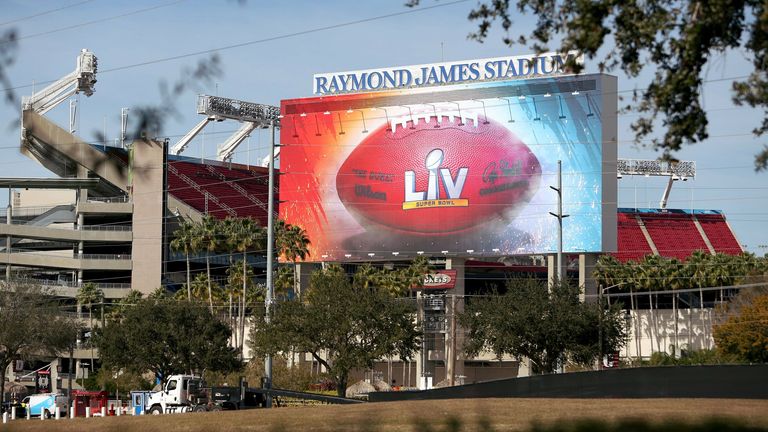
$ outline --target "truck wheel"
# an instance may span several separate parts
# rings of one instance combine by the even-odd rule
[[[222,407],[218,405],[213,405],[215,406],[211,407],[211,411],[218,412],[218,411],[222,411]]]
[[[207,410],[205,405],[196,405],[192,410],[192,411],[197,413],[202,412],[206,412]]]
[[[157,405],[155,405],[150,408],[149,413],[151,415],[158,415],[162,414],[162,410],[161,406]]]
[[[50,419],[52,416],[49,410],[45,409],[41,415],[43,415],[46,419]]]

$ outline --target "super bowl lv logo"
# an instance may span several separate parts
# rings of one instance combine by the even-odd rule
[[[467,199],[462,199],[461,196],[468,173],[468,167],[460,167],[454,179],[449,169],[441,167],[445,155],[441,149],[434,149],[426,156],[425,167],[428,171],[428,185],[426,191],[416,191],[416,171],[405,171],[405,198],[402,206],[402,210],[409,210],[423,208],[446,207],[467,207],[469,204]],[[440,182],[445,190],[447,197],[440,197]]]

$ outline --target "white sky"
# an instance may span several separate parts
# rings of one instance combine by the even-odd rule
[[[201,88],[198,92],[275,105],[282,99],[310,96],[314,73],[505,56],[529,53],[523,46],[505,47],[497,30],[482,45],[466,37],[476,27],[465,18],[475,2],[452,3],[422,0],[422,6],[438,8],[286,37],[280,36],[412,10],[403,6],[404,0],[243,2],[220,0],[104,0],[28,1],[0,0],[0,33],[15,26],[21,39],[16,62],[8,71],[18,96],[29,94],[43,82],[55,80],[72,71],[80,48],[92,49],[100,61],[95,94],[91,98],[80,97],[79,136],[93,141],[95,131],[105,131],[111,140],[120,134],[120,108],[159,104],[158,82],[174,82],[183,67],[192,67],[199,57],[194,56],[109,72],[115,68],[253,41],[267,41],[219,51],[224,73],[211,88]],[[679,152],[678,159],[697,161],[698,179],[674,184],[669,208],[723,209],[740,242],[750,251],[763,255],[768,252],[768,173],[755,174],[753,156],[768,139],[755,139],[750,132],[763,118],[762,112],[731,104],[731,78],[747,76],[752,67],[740,51],[713,57],[704,86],[704,105],[710,115],[709,140]],[[51,177],[51,173],[19,153],[18,124],[10,123],[19,116],[19,108],[0,103],[0,177],[26,176]],[[619,207],[657,207],[666,181],[661,178],[623,178],[619,184]],[[226,122],[209,126],[187,149],[185,156],[215,157],[216,148],[238,125]],[[182,115],[166,124],[164,133],[173,143],[200,120],[195,107],[196,91],[181,96],[176,110]],[[636,115],[619,116],[619,158],[654,158],[658,155],[647,149],[635,149],[629,125]],[[266,154],[267,132],[261,132],[239,147],[234,161],[256,163]],[[67,102],[47,115],[62,126],[68,125]],[[644,86],[644,80],[631,80],[618,73],[620,91]],[[516,17],[513,32],[524,32],[532,18]],[[587,72],[596,72],[596,62],[587,60]],[[0,205],[6,206],[7,194],[0,192]]]

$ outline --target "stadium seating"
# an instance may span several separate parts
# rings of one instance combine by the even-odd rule
[[[262,225],[266,223],[267,195],[268,186],[266,179],[268,175],[267,169],[255,167],[249,169],[233,168],[211,164],[203,164],[186,161],[177,160],[168,162],[168,190],[171,194],[199,211],[205,213],[207,204],[207,213],[218,218],[224,218],[228,216],[251,217],[258,220]]]
[[[635,260],[642,259],[643,256],[653,253],[651,248],[636,219],[635,214],[618,212],[617,233],[618,252],[614,254],[620,261]]]
[[[728,254],[737,254],[742,252],[742,249],[726,221],[724,215],[719,214],[699,214],[695,216],[713,247],[716,251]]]
[[[621,261],[638,260],[649,254],[653,254],[652,244],[661,256],[680,259],[685,259],[698,249],[710,253],[707,240],[716,253],[737,254],[743,251],[721,212],[714,210],[693,210],[630,209],[620,208],[618,213],[617,234],[618,251],[612,255]],[[701,225],[704,237],[696,226],[697,222]],[[641,222],[648,235],[643,232]]]
[[[697,250],[708,252],[708,248],[695,225],[691,215],[684,213],[647,213],[641,214],[641,218],[652,240],[661,256],[683,260]]]

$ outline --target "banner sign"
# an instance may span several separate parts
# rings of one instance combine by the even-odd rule
[[[567,74],[566,65],[570,59],[578,64],[584,64],[583,54],[574,51],[565,54],[552,52],[546,53],[463,61],[459,61],[364,70],[317,74],[313,78],[313,95],[321,95],[401,89],[442,85],[525,78],[550,77]]]
[[[418,289],[430,290],[435,289],[455,289],[457,272],[456,270],[435,270],[437,271],[432,271],[424,275],[423,287]]]
[[[280,217],[288,223],[303,227],[310,239],[308,261],[370,261],[451,256],[486,257],[554,253],[557,249],[557,219],[549,214],[557,209],[557,195],[548,187],[557,184],[558,161],[562,161],[563,212],[569,215],[563,234],[563,248],[567,251],[597,252],[615,249],[615,217],[616,161],[615,151],[616,93],[612,86],[604,92],[604,83],[616,81],[604,75],[583,75],[529,80],[498,81],[460,85],[284,100],[281,104]]]
[[[46,370],[41,370],[36,372],[35,379],[35,385],[36,393],[50,393],[52,389],[50,375],[50,371]]]

